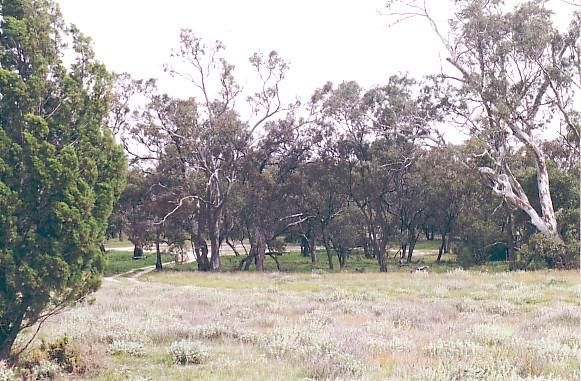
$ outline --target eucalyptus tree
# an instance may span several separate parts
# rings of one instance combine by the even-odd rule
[[[423,210],[416,198],[422,191],[419,179],[410,180],[414,175],[411,167],[422,153],[422,146],[432,141],[441,141],[433,128],[433,122],[440,119],[440,105],[435,98],[431,86],[413,80],[405,76],[392,76],[386,85],[376,87],[366,91],[354,82],[345,82],[334,88],[332,84],[327,84],[316,92],[312,98],[319,115],[317,122],[321,129],[327,152],[334,152],[348,169],[344,178],[349,199],[360,209],[366,221],[369,241],[373,254],[377,259],[381,271],[387,271],[387,252],[389,241],[395,237],[397,221],[399,221],[404,234],[412,249],[417,239],[416,232]]]
[[[325,244],[329,256],[331,252],[336,255],[339,263],[340,270],[344,269],[347,265],[347,258],[352,254],[354,250],[365,246],[368,238],[365,220],[360,210],[356,207],[352,205],[346,207],[330,221],[325,230],[326,233]]]
[[[488,158],[487,164],[477,169],[489,179],[493,193],[527,214],[530,221],[539,232],[559,237],[557,220],[553,204],[545,155],[539,133],[548,125],[560,124],[570,134],[579,139],[579,113],[575,108],[574,100],[581,84],[579,74],[579,12],[574,14],[574,19],[567,31],[560,31],[555,25],[545,1],[537,0],[519,3],[510,12],[502,1],[464,0],[456,2],[456,9],[447,29],[437,23],[424,2],[411,0],[391,0],[388,5],[392,16],[398,21],[412,17],[424,18],[441,41],[446,53],[446,60],[450,66],[441,76],[449,86],[447,98],[453,111],[472,135],[486,141],[486,148],[479,154]],[[511,169],[507,158],[517,146],[524,147],[534,160],[540,209],[534,208],[522,185]]]
[[[365,218],[369,241],[381,271],[387,271],[387,262],[386,255],[391,229],[385,196],[389,189],[389,182],[382,178],[378,172],[384,169],[371,160],[370,146],[375,138],[371,118],[369,104],[364,101],[364,89],[354,82],[344,82],[335,88],[332,83],[328,83],[313,94],[312,101],[317,112],[317,123],[321,131],[323,148],[322,154],[331,157],[335,156],[346,166],[347,170],[343,179],[349,200],[356,204],[361,211]]]
[[[468,201],[473,195],[477,191],[473,184],[479,182],[475,175],[463,162],[457,147],[448,146],[429,150],[422,158],[416,169],[422,173],[422,185],[426,190],[426,203],[427,207],[426,214],[427,220],[434,228],[440,237],[440,246],[436,262],[440,263],[443,254],[449,252],[451,235],[457,232],[457,222],[461,213],[465,212],[470,213],[467,209]]]
[[[340,157],[332,156],[328,154],[316,158],[302,165],[297,173],[295,185],[301,194],[298,204],[301,215],[304,219],[303,223],[308,226],[308,234],[304,234],[311,257],[312,264],[316,265],[316,240],[319,232],[327,254],[328,269],[333,269],[333,243],[334,235],[330,232],[329,227],[337,217],[343,213],[348,204],[348,191],[345,180],[348,176],[347,167]]]
[[[182,30],[179,48],[173,52],[171,64],[166,66],[166,71],[190,85],[195,96],[188,99],[175,99],[165,95],[151,95],[148,108],[141,114],[130,130],[134,139],[154,154],[147,158],[157,160],[169,153],[176,156],[182,185],[174,189],[178,195],[174,201],[175,205],[159,223],[165,222],[169,216],[188,203],[196,207],[204,221],[198,221],[198,225],[203,223],[210,242],[209,270],[217,272],[220,268],[220,247],[224,239],[224,212],[233,187],[238,180],[245,156],[249,150],[260,138],[264,123],[286,109],[280,99],[279,86],[285,75],[287,63],[274,51],[266,55],[256,53],[249,60],[258,77],[258,90],[246,99],[252,115],[248,120],[242,120],[237,103],[244,92],[234,77],[234,66],[228,63],[225,57],[225,47],[220,41],[208,45],[189,30]],[[199,242],[203,239],[198,235],[195,242]]]
[[[245,263],[247,269],[251,259],[255,260],[257,271],[264,271],[264,263],[265,255],[278,248],[277,238],[291,227],[304,220],[297,201],[300,191],[297,182],[296,172],[300,165],[310,156],[311,148],[308,135],[303,129],[304,124],[290,113],[286,118],[265,124],[265,133],[262,139],[252,148],[248,152],[240,180],[241,208],[239,212],[239,220],[243,222],[251,245],[249,256],[242,261],[241,266]]]
[[[49,0],[5,1],[0,3],[0,271],[0,360],[8,357],[18,334],[22,329],[44,321],[51,315],[80,300],[99,287],[104,261],[99,245],[105,238],[107,220],[124,185],[126,164],[122,149],[116,145],[107,124],[112,76],[103,65],[96,61],[88,39],[75,28],[66,24],[56,4]],[[69,63],[63,61],[65,54]]]
[[[150,214],[148,210],[148,203],[150,183],[143,172],[135,169],[130,169],[128,172],[126,187],[120,197],[114,211],[115,218],[124,221],[123,228],[128,239],[134,246],[133,257],[141,257],[144,255],[144,246],[153,241],[152,224],[154,219]]]

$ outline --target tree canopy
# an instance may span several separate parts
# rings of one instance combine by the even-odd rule
[[[116,144],[107,126],[109,98],[113,77],[94,57],[89,40],[74,27],[65,24],[57,6],[49,0],[0,1],[0,271],[0,359],[8,356],[18,332],[70,304],[80,300],[99,286],[104,259],[98,248],[105,235],[107,220],[124,185],[126,162],[122,149]],[[64,64],[65,57],[73,59],[70,65]]]

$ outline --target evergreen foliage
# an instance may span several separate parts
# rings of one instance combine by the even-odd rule
[[[0,358],[8,357],[18,332],[64,307],[81,299],[99,286],[104,259],[98,247],[105,234],[107,220],[124,185],[126,162],[122,149],[118,146],[106,125],[113,77],[102,64],[95,61],[89,40],[74,27],[65,24],[56,4],[49,0],[0,0]]]

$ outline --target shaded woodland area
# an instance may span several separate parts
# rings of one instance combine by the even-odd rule
[[[507,259],[511,269],[579,266],[579,111],[574,107],[581,76],[579,61],[579,14],[565,31],[557,30],[542,2],[527,2],[509,11],[497,2],[460,1],[449,35],[445,39],[426,8],[413,2],[393,1],[387,7],[395,23],[414,16],[430,23],[446,49],[449,68],[428,78],[414,79],[404,74],[392,75],[387,83],[366,90],[355,82],[325,83],[305,101],[285,104],[280,101],[288,65],[276,51],[254,54],[249,61],[257,76],[251,91],[240,88],[221,42],[208,43],[184,29],[179,43],[165,71],[189,83],[196,95],[189,99],[178,99],[156,91],[155,80],[137,81],[126,75],[119,78],[113,123],[131,159],[128,186],[110,220],[109,236],[127,235],[138,251],[143,245],[164,243],[194,252],[200,271],[220,270],[220,247],[230,246],[236,254],[247,255],[240,268],[263,270],[265,255],[282,251],[285,243],[301,243],[301,253],[318,262],[315,246],[324,246],[330,268],[336,255],[342,267],[354,251],[377,259],[380,271],[387,271],[387,248],[396,246],[403,262],[411,263],[416,242],[421,237],[441,240],[439,260],[453,246],[465,264],[483,263],[491,259]],[[456,127],[469,137],[456,146],[445,141]],[[539,137],[547,128],[553,131],[548,139]],[[236,243],[250,244],[241,254]],[[249,119],[242,117],[248,108],[253,112]],[[143,105],[132,108],[137,96]]]

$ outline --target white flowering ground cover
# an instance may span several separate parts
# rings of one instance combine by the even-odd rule
[[[106,281],[91,303],[80,305],[49,321],[40,333],[48,340],[67,335],[87,366],[83,375],[64,375],[62,379],[114,381],[119,380],[407,380],[580,380],[580,293],[579,272],[492,273],[454,271],[446,274],[399,273],[377,274],[222,274],[176,273],[149,274],[138,281],[125,280]]]

